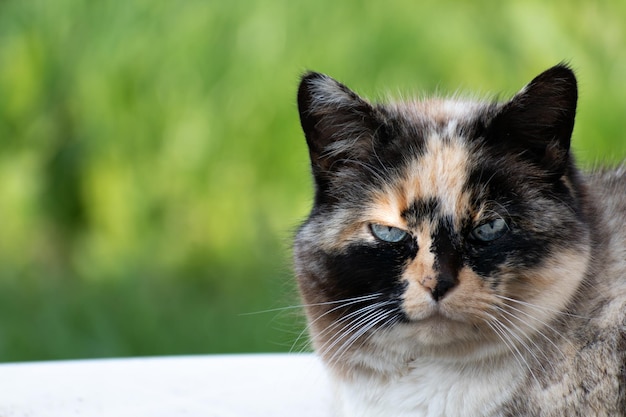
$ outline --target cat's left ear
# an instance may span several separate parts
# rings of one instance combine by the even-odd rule
[[[528,156],[534,162],[553,174],[562,175],[568,163],[571,137],[574,125],[577,101],[577,82],[573,72],[566,64],[560,64],[547,70],[536,77],[506,104],[500,110],[492,122],[488,140],[507,147],[509,151],[517,152]]]
[[[298,92],[298,106],[302,128],[308,144],[313,171],[316,176],[323,176],[330,171],[337,169],[342,165],[341,161],[352,159],[358,159],[371,149],[371,144],[377,130],[381,125],[376,111],[369,103],[347,87],[328,76],[319,73],[311,72],[303,76]]]

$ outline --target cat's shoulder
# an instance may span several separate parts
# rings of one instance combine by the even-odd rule
[[[592,188],[593,193],[600,194],[607,197],[610,197],[610,201],[621,201],[624,206],[626,206],[626,160],[619,165],[612,167],[599,167],[591,169],[586,176],[589,184]]]
[[[622,163],[616,166],[607,166],[595,167],[589,170],[588,177],[592,183],[600,185],[604,187],[614,188],[626,190],[626,161],[623,161]]]
[[[626,281],[626,161],[617,166],[591,169],[586,175],[587,189],[587,204],[593,208],[596,218],[591,220],[595,225],[597,237],[606,243],[606,250],[612,253],[614,258],[609,260],[613,265],[622,271],[623,281]],[[619,275],[618,271],[614,272]]]
[[[587,175],[588,202],[593,206],[590,232],[594,237],[595,255],[591,261],[590,267],[589,282],[593,288],[580,287],[583,293],[589,292],[597,294],[596,311],[599,317],[604,317],[608,325],[614,325],[626,327],[626,162],[614,167],[593,169]]]

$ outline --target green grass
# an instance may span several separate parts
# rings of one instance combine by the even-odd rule
[[[299,75],[307,68],[326,72],[374,99],[391,95],[469,92],[512,94],[539,72],[562,60],[570,61],[580,77],[580,102],[574,149],[584,165],[623,159],[626,149],[622,118],[626,110],[626,58],[621,53],[625,40],[626,5],[617,2],[527,1],[494,2],[410,1],[371,2],[345,1],[168,1],[6,0],[0,7],[0,361],[140,355],[289,350],[303,324],[297,313],[244,314],[298,303],[290,269],[289,240],[312,202],[306,147],[298,126],[295,95]]]

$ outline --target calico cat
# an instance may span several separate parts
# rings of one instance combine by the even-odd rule
[[[330,372],[336,391],[338,416],[449,416],[626,416],[626,168],[606,169],[584,174],[576,168],[570,148],[577,103],[577,81],[570,67],[561,63],[536,77],[508,102],[484,102],[443,99],[372,104],[332,78],[316,72],[303,76],[298,93],[299,118],[308,144],[315,187],[313,210],[296,235],[294,249],[295,269],[314,347]]]

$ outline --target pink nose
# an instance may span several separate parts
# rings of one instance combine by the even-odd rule
[[[452,279],[446,279],[449,278],[445,275],[440,275],[438,279],[437,279],[430,275],[426,275],[420,282],[422,286],[430,291],[432,296],[435,301],[439,301],[440,299],[444,297],[447,292],[456,285],[456,280]]]
[[[420,282],[421,285],[432,292],[436,286],[437,285],[437,281],[433,276],[429,275],[426,275]]]

